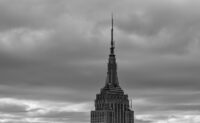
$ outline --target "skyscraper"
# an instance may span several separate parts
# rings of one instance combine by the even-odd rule
[[[117,70],[117,65],[114,51],[115,47],[113,37],[113,16],[112,18],[111,38],[111,44],[109,57],[108,64],[107,76],[105,85],[100,91],[100,93],[96,95],[95,104],[95,110],[93,111],[91,111],[91,123],[134,123],[134,111],[130,108],[128,96],[127,94],[124,94],[124,92],[121,88],[118,81]]]

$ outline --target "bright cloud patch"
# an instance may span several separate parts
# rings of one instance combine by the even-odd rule
[[[154,123],[199,123],[200,121],[200,112],[194,112],[196,113],[189,112],[184,114],[176,112],[172,113],[171,111],[171,114],[168,114],[168,112],[166,112],[166,115],[159,115],[161,116],[157,115],[148,114],[144,115],[136,115],[136,119],[139,121]]]
[[[35,46],[39,46],[44,43],[50,36],[51,33],[52,35],[52,31],[42,30],[33,30],[26,28],[16,28],[18,29],[14,29],[3,32],[0,32],[0,42],[3,48],[9,50],[27,50],[37,47]]]
[[[57,122],[59,123],[59,121],[64,120],[61,122],[70,122],[70,121],[74,115],[75,117],[78,113],[79,114],[77,117],[83,118],[84,115],[87,115],[87,112],[91,109],[90,104],[91,103],[85,102],[81,103],[63,102],[46,101],[40,100],[42,101],[30,100],[25,100],[10,98],[1,98],[0,101],[0,123],[21,122],[33,123],[31,122],[39,123],[53,122]]]

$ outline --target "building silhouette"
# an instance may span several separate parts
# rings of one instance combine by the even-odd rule
[[[105,86],[101,89],[99,94],[96,95],[95,104],[95,110],[93,111],[91,111],[91,123],[134,123],[134,111],[130,108],[133,107],[129,105],[129,101],[128,96],[127,94],[124,94],[124,92],[121,88],[118,81],[117,70],[117,65],[114,51],[115,45],[114,47],[113,32],[113,16],[112,18],[111,38],[111,44],[109,57],[108,64],[107,76]]]

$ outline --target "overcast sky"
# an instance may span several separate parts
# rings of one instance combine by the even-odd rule
[[[121,86],[133,101],[133,109],[135,112],[135,123],[200,123],[200,0],[0,0],[0,123],[89,123],[90,119],[90,111],[94,109],[94,103],[95,96],[105,84],[107,66],[110,40],[110,29],[111,13],[114,12],[114,39],[116,42],[116,52],[118,67],[119,82]]]

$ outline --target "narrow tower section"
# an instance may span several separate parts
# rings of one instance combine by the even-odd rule
[[[111,26],[112,24],[111,31],[111,42],[110,53],[108,63],[107,78],[106,83],[108,86],[119,87],[117,72],[117,65],[115,56],[114,51],[115,47],[114,45],[113,32],[114,34],[113,30],[114,32],[113,28],[114,20],[113,22],[113,17],[112,15]]]
[[[130,103],[129,102],[128,95],[126,94],[124,94],[124,92],[121,88],[118,81],[117,70],[117,65],[114,51],[115,47],[113,36],[114,30],[113,28],[114,24],[113,17],[112,15],[111,24],[111,41],[110,52],[108,62],[108,67],[106,81],[105,86],[101,89],[100,93],[96,95],[95,104],[95,110],[93,111],[91,111],[91,123],[134,123],[134,113],[130,107],[129,105]]]

